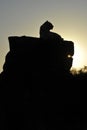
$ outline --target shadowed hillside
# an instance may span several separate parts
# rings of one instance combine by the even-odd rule
[[[72,41],[58,40],[47,39],[22,36],[23,37],[13,36],[8,38],[10,51],[6,55],[2,73],[0,74],[1,98],[1,117],[2,125],[5,130],[14,129],[27,130],[31,129],[32,130],[58,130],[58,129],[62,130],[66,128],[70,130],[79,129],[85,129],[86,125],[87,114],[86,109],[86,96],[84,92],[83,88],[86,83],[87,76],[85,74],[84,78],[81,76],[74,76],[70,73],[70,69],[72,66],[74,51],[74,44]],[[80,89],[79,83],[82,87]],[[84,96],[81,94],[84,93]]]

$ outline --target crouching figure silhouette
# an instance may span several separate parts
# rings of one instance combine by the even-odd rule
[[[39,30],[40,38],[46,39],[59,40],[57,41],[62,40],[64,39],[58,34],[51,31],[49,30],[52,30],[54,26],[53,25],[51,22],[47,21],[43,23],[40,27],[40,32]]]

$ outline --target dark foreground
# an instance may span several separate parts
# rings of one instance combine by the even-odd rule
[[[0,104],[1,118],[1,130],[17,130],[15,129],[22,130],[65,130],[63,129],[72,130],[87,130],[87,93],[86,89],[87,79],[87,74],[81,76],[81,75],[77,76],[73,76],[69,71],[72,65],[72,57],[74,53],[74,49],[73,42],[69,41],[61,41],[57,43],[56,41],[45,41],[41,39],[36,38],[24,37],[13,37],[9,39],[10,49],[8,53],[5,58],[5,62],[3,66],[3,71],[0,75],[0,92],[1,100]],[[72,55],[69,58],[68,55]]]
[[[2,130],[16,129],[25,130],[30,130],[28,129],[35,130],[55,130],[59,129],[62,130],[66,128],[66,129],[73,130],[78,129],[85,130],[87,127],[87,104],[86,85],[87,77],[82,78],[78,78],[73,76],[65,77],[58,76],[54,74],[50,75],[46,74],[47,75],[39,75],[41,76],[31,75],[31,74],[26,77],[25,75],[21,75],[21,77],[17,76],[13,78],[14,77],[10,77],[10,80],[6,78],[5,78],[2,73],[1,78],[4,77],[2,81],[1,79],[0,85],[1,105],[1,122]],[[16,77],[16,81],[15,83],[15,79]]]

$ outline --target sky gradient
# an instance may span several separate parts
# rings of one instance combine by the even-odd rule
[[[3,68],[2,68],[5,61],[5,57],[9,49],[8,37],[11,36],[30,36],[39,37],[39,29],[40,25],[44,23],[46,20],[50,21],[54,25],[54,29],[51,31],[53,31],[59,34],[66,40],[70,40],[74,42],[75,52],[74,56],[73,57],[73,66],[71,67],[77,68],[87,66],[87,58],[86,60],[87,52],[87,35],[86,37],[87,31],[87,0],[1,0],[0,3],[0,72],[1,72]]]

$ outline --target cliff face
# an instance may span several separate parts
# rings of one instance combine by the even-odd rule
[[[74,54],[74,43],[71,41],[59,41],[59,42],[51,40],[45,40],[40,38],[28,37],[24,36],[20,37],[17,37],[13,36],[15,37],[10,37],[8,38],[9,42],[10,51],[7,53],[4,65],[3,66],[3,71],[0,76],[1,91],[2,101],[4,102],[4,109],[2,109],[3,114],[5,110],[5,119],[4,124],[6,124],[11,128],[13,129],[10,125],[14,126],[14,129],[19,128],[25,130],[30,129],[34,130],[50,128],[57,129],[62,129],[71,127],[79,128],[80,117],[79,100],[77,97],[79,97],[79,93],[75,86],[73,77],[70,73],[70,69],[72,66],[73,59],[72,57]],[[73,87],[69,87],[71,86],[71,83]],[[72,121],[73,118],[73,123]],[[7,122],[8,119],[8,123]]]

